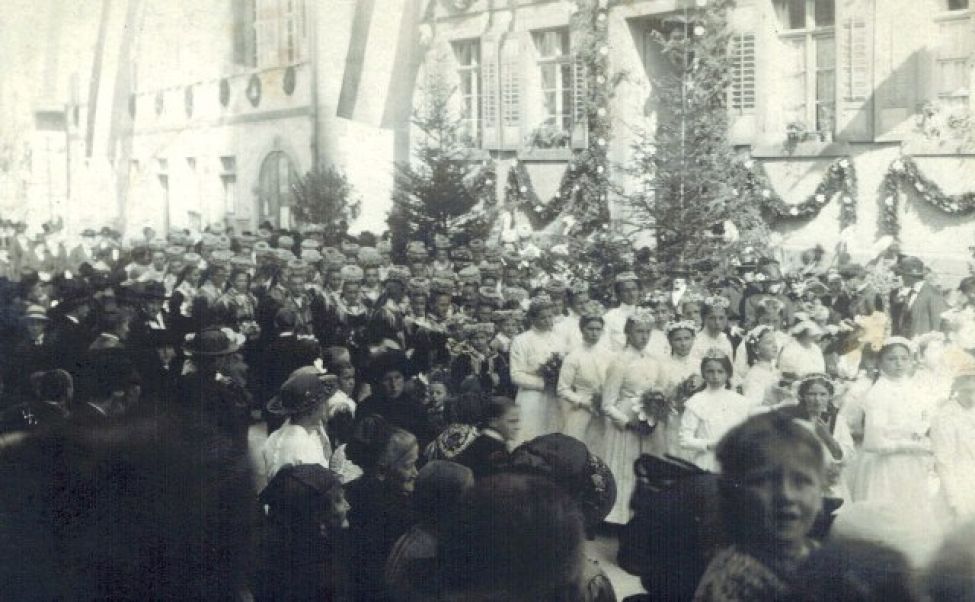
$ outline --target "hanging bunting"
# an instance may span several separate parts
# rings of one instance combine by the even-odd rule
[[[975,191],[956,195],[949,195],[943,192],[940,186],[922,173],[912,157],[902,156],[891,163],[880,187],[880,201],[879,224],[880,234],[898,237],[900,232],[900,224],[898,214],[899,194],[900,190],[906,190],[916,198],[923,200],[945,214],[956,216],[967,216],[975,213]]]
[[[753,196],[770,221],[811,219],[819,215],[820,211],[836,196],[841,204],[839,221],[841,231],[857,222],[857,208],[856,203],[858,188],[856,172],[853,162],[848,156],[835,161],[828,167],[825,175],[812,194],[803,201],[797,204],[788,203],[775,191],[762,163],[751,159],[744,163],[747,193]]]

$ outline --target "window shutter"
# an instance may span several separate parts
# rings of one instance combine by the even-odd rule
[[[730,53],[732,61],[732,76],[729,105],[736,114],[751,113],[755,111],[756,79],[756,37],[754,32],[735,33],[732,38]]]
[[[233,25],[234,41],[234,64],[246,66],[255,66],[255,36],[254,23],[255,19],[254,0],[233,0],[232,8],[234,21]]]
[[[868,17],[871,13],[870,6],[871,0],[851,0],[842,5],[839,26],[837,32],[838,40],[840,81],[836,130],[838,139],[852,141],[870,141],[873,137],[872,92],[873,34],[871,21]]]
[[[481,43],[481,88],[483,112],[482,129],[483,148],[488,149],[498,149],[500,145],[499,77],[498,48],[498,42],[496,38],[490,37],[483,37]]]
[[[585,65],[581,59],[576,58],[573,63],[573,127],[571,135],[571,147],[576,148],[586,148],[587,144],[588,122],[588,117],[586,109],[588,96],[587,73]]]
[[[905,43],[902,29],[905,15],[893,14],[893,11],[877,11],[878,25],[875,65],[876,73],[874,117],[876,139],[899,140],[910,136],[913,129],[913,116],[916,109],[918,85],[918,64],[917,53],[910,44]]]
[[[520,63],[522,40],[516,36],[511,36],[505,39],[501,52],[500,77],[500,107],[501,147],[507,149],[519,149],[522,145],[522,97],[521,84],[522,72]]]

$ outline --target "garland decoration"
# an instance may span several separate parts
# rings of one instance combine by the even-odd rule
[[[537,230],[547,226],[560,216],[564,216],[568,234],[586,236],[609,222],[608,193],[614,188],[609,179],[608,147],[611,136],[610,100],[616,86],[624,78],[622,73],[611,75],[609,69],[608,11],[612,3],[608,0],[575,0],[574,12],[570,22],[574,54],[577,66],[582,72],[585,89],[579,105],[575,107],[575,115],[587,128],[587,148],[575,152],[568,164],[560,182],[557,194],[545,204],[537,196],[526,168],[522,163],[516,162],[509,172],[505,195],[506,203],[525,212],[532,227]]]
[[[891,235],[898,238],[900,231],[900,224],[898,214],[899,193],[900,189],[913,190],[915,195],[942,212],[954,216],[965,216],[975,213],[975,191],[956,195],[947,195],[937,184],[922,173],[913,158],[905,155],[892,162],[880,186],[880,200],[879,225],[881,235]]]
[[[841,206],[839,221],[841,231],[857,222],[857,207],[856,203],[858,186],[856,172],[852,160],[847,156],[833,162],[827,169],[826,174],[813,193],[799,204],[788,204],[776,193],[762,164],[753,160],[746,161],[744,165],[747,191],[762,209],[769,221],[809,219],[816,217],[833,198],[839,195]]]
[[[506,207],[514,206],[523,211],[528,218],[531,226],[534,230],[539,230],[548,225],[558,217],[562,211],[562,207],[552,199],[545,205],[536,193],[529,174],[523,162],[516,160],[509,170],[505,190]]]
[[[492,158],[481,163],[465,176],[462,184],[478,202],[469,211],[450,220],[447,227],[451,230],[463,230],[468,229],[476,224],[486,228],[495,221],[499,211],[497,207],[496,190],[497,173],[495,162]]]

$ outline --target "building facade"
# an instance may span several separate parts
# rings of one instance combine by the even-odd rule
[[[423,101],[423,85],[433,72],[448,75],[475,159],[496,159],[500,199],[507,169],[517,160],[526,166],[540,199],[552,197],[573,153],[589,144],[580,98],[584,77],[574,53],[577,33],[571,26],[577,0],[213,0],[204,4],[180,0],[86,0],[69,9],[52,0],[47,17],[63,24],[45,26],[47,48],[58,60],[38,61],[46,79],[45,108],[58,103],[65,108],[63,144],[50,118],[38,119],[38,162],[29,171],[37,214],[58,210],[76,227],[113,220],[126,229],[203,226],[221,218],[248,229],[263,221],[289,223],[289,185],[318,162],[333,162],[345,169],[364,203],[356,229],[382,230],[389,204],[394,162],[409,157],[411,109]],[[949,195],[975,190],[975,136],[972,132],[975,17],[971,0],[740,0],[731,16],[733,69],[729,99],[730,139],[743,155],[762,163],[778,193],[788,202],[800,202],[814,190],[832,161],[848,156],[858,173],[857,224],[840,232],[838,202],[828,202],[816,218],[777,227],[784,246],[796,249],[845,241],[855,257],[868,255],[880,235],[881,183],[898,156],[912,156],[921,170]],[[611,101],[612,134],[607,149],[614,175],[630,160],[634,130],[652,128],[658,111],[655,81],[667,68],[654,35],[670,17],[705,6],[708,0],[597,0],[607,25],[610,71],[625,74]],[[951,273],[961,273],[974,237],[975,220],[946,215],[906,193],[899,204],[902,245]],[[57,155],[65,166],[49,172],[44,165]],[[65,179],[62,186],[43,181],[48,172]]]
[[[763,164],[777,192],[788,202],[800,202],[814,191],[832,161],[849,156],[858,174],[857,225],[841,233],[838,202],[828,203],[815,219],[777,227],[783,246],[797,250],[821,244],[829,250],[842,240],[856,258],[867,257],[879,236],[880,182],[900,155],[913,156],[923,172],[951,195],[975,190],[975,134],[971,88],[975,42],[975,20],[970,0],[740,0],[731,16],[733,69],[729,99],[730,139],[741,153]],[[458,110],[469,126],[475,147],[509,167],[515,159],[526,166],[541,199],[553,196],[573,150],[586,146],[585,124],[579,118],[580,76],[573,55],[575,2],[566,0],[456,0],[437,3],[428,21],[432,40],[427,63],[446,64],[458,91]],[[653,32],[672,18],[707,4],[706,0],[635,0],[601,3],[607,21],[611,71],[626,73],[611,102],[613,131],[608,156],[618,166],[631,160],[632,131],[654,127],[657,109],[654,82],[668,69]],[[900,204],[901,238],[906,251],[920,254],[950,274],[963,273],[975,235],[975,220],[948,216],[907,195]]]

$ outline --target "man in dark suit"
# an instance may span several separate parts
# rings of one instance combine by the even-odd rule
[[[315,360],[321,357],[321,349],[319,343],[313,336],[300,334],[295,330],[298,326],[298,317],[291,308],[280,308],[274,318],[275,331],[279,334],[264,349],[262,361],[263,370],[258,373],[261,380],[257,389],[263,393],[261,399],[266,400],[272,398],[295,369],[314,364]],[[274,417],[268,415],[268,429],[269,433],[284,421],[279,419],[275,425]]]
[[[908,256],[901,260],[896,269],[902,280],[904,287],[891,293],[891,309],[892,329],[893,335],[911,338],[940,329],[942,316],[947,307],[942,295],[934,286],[924,280],[925,270],[924,264],[919,258]]]
[[[875,312],[884,310],[882,297],[875,287],[866,281],[866,270],[860,264],[848,264],[843,266],[838,270],[837,275],[843,284],[842,291],[834,297],[832,308],[839,320],[852,319],[860,315],[870,315]]]

